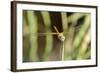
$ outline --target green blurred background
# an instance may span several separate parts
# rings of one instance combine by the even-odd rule
[[[89,13],[70,12],[65,12],[41,11],[23,10],[23,62],[32,62],[49,61],[61,61],[62,59],[62,53],[64,53],[64,59],[65,61],[70,60],[81,60],[90,59],[91,57],[91,31],[90,33],[91,27],[91,14]],[[65,39],[64,43],[61,42],[58,38],[57,35],[53,35],[50,33],[56,33],[55,28],[54,30],[53,25],[55,25],[60,33],[63,32]],[[64,52],[62,52],[63,44],[64,44]],[[41,33],[45,33],[43,34],[41,36]]]

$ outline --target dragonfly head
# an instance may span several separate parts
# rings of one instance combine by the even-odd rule
[[[62,34],[64,33],[60,33],[59,35],[58,33],[58,37],[63,43],[65,39],[65,36]]]

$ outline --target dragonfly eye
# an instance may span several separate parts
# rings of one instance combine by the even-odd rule
[[[65,39],[65,36],[62,35],[64,34],[59,34],[58,37],[63,43]]]

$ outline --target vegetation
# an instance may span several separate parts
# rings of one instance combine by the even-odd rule
[[[62,54],[64,58],[63,60],[81,60],[90,59],[91,57],[91,36],[90,32],[91,22],[91,14],[87,13],[69,12],[57,12],[41,11],[23,10],[23,62],[27,62],[50,61],[61,61],[62,59]],[[54,33],[57,33],[53,27],[54,26],[56,26],[59,32],[59,33],[63,33],[63,34],[65,38],[64,42],[61,42],[58,38],[57,34]]]

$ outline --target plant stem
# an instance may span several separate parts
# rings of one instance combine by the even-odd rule
[[[64,61],[64,41],[63,43],[62,54],[62,61]]]

